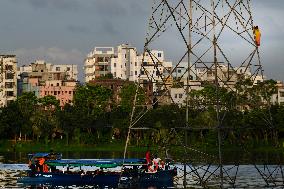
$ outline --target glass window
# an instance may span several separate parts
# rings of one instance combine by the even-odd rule
[[[114,63],[114,67],[116,67],[116,63]]]
[[[12,91],[7,91],[6,94],[8,97],[14,96],[14,92]]]
[[[70,67],[67,67],[67,71],[70,71]]]
[[[56,67],[56,71],[60,71],[60,67]]]

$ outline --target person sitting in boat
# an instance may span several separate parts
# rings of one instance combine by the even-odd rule
[[[36,164],[37,170],[37,171],[42,172],[48,172],[48,167],[45,163],[44,165],[45,160],[46,159],[42,157],[40,158],[39,158]]]
[[[153,173],[157,172],[160,168],[159,166],[161,161],[162,162],[160,158],[156,155],[155,154],[153,161],[152,159],[152,164],[149,164],[148,167],[148,172],[152,172]]]

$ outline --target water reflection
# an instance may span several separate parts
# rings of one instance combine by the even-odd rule
[[[223,168],[228,171],[225,175],[225,188],[267,188],[268,186],[265,180],[261,176],[257,170],[253,165],[239,165],[237,175],[235,175],[237,167],[234,167],[234,165],[228,165]],[[0,188],[25,188],[36,189],[69,188],[77,188],[81,189],[86,188],[97,188],[93,186],[70,186],[66,187],[60,186],[47,186],[49,185],[25,186],[17,183],[17,179],[25,174],[25,170],[29,170],[27,164],[0,164]],[[219,178],[215,175],[218,175],[218,170],[216,166],[209,166],[207,174],[206,172],[207,168],[205,166],[201,169],[199,165],[197,172],[192,172],[186,176],[187,187],[192,188],[204,188],[200,186],[200,179],[196,173],[197,173],[205,178],[203,179],[208,181],[207,184],[211,187],[215,187],[219,188]],[[259,169],[266,171],[262,172],[268,176],[270,180],[274,179],[276,185],[270,185],[270,188],[283,188],[283,175],[281,175],[281,171],[276,169],[279,166],[272,165],[265,167],[258,165]],[[175,179],[175,188],[183,188],[183,165],[176,165],[178,168],[178,175]],[[230,181],[228,175],[233,176],[230,178],[234,179],[233,175],[237,176],[235,185],[231,185],[228,181]],[[195,166],[189,165],[187,168],[188,171]],[[214,173],[212,177],[211,173]],[[150,187],[152,189],[155,187]],[[197,166],[194,167],[197,168]]]

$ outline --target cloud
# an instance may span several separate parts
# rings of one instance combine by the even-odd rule
[[[58,64],[62,63],[65,64],[78,64],[78,59],[80,64],[83,60],[83,53],[78,50],[74,49],[70,50],[67,50],[56,47],[48,47],[50,48],[42,47],[38,47],[40,48],[30,49],[24,49],[26,48],[17,49],[11,53],[16,54],[19,59],[23,60],[23,62],[28,63],[35,60],[38,59],[43,59]],[[35,59],[34,60],[30,60],[33,59]]]
[[[31,5],[32,7],[37,8],[42,8],[54,9],[67,10],[73,10],[71,11],[77,10],[82,7],[82,2],[81,4],[79,0],[13,0],[13,2],[18,3],[27,3]]]
[[[92,32],[93,31],[89,28],[84,26],[74,25],[69,25],[66,27],[68,31],[75,33],[86,33],[84,34],[88,33],[88,34]]]
[[[93,5],[94,7],[94,11],[96,14],[97,15],[101,15],[99,16],[103,18],[106,17],[111,18],[115,18],[123,16],[125,16],[129,13],[129,9],[127,8],[127,4],[129,3],[122,3],[122,1],[114,0],[101,0],[99,1],[94,1]]]

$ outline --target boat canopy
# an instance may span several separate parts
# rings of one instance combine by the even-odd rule
[[[80,160],[68,159],[64,160],[48,160],[44,163],[50,166],[70,166],[74,167],[85,166],[93,166],[101,168],[114,168],[120,166],[129,166],[142,165],[146,164],[146,159],[101,159],[85,160]]]
[[[60,159],[62,158],[62,154],[58,153],[36,153],[32,154],[28,154],[29,161],[30,160],[37,158],[41,158],[52,159],[54,160],[55,159]]]

